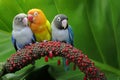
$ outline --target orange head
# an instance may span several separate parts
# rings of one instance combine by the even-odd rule
[[[43,10],[37,9],[32,9],[28,11],[28,20],[30,21],[31,25],[32,23],[37,24],[45,24],[46,20],[46,17],[42,11]]]

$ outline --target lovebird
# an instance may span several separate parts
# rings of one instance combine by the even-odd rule
[[[36,41],[35,37],[32,31],[28,25],[28,22],[27,15],[23,13],[20,13],[18,14],[14,17],[12,27],[13,27],[12,34],[12,42],[16,51],[21,49],[25,47],[26,45],[30,45],[30,43],[35,43]]]
[[[50,23],[46,17],[42,10],[38,9],[32,9],[28,11],[28,18],[30,27],[32,31],[35,35],[36,41],[38,42],[47,41],[51,40],[51,28]]]
[[[59,41],[67,43],[72,45],[73,47],[74,45],[74,38],[73,40],[74,36],[73,31],[71,27],[68,23],[68,17],[66,15],[62,14],[59,14],[55,16],[51,24],[52,32],[52,40],[55,41]],[[65,71],[68,71],[69,69],[69,65],[66,65],[66,60],[67,59],[63,58],[63,64]]]

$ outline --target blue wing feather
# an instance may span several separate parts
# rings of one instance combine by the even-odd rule
[[[14,37],[13,36],[11,37],[12,41],[13,44],[16,51],[19,49],[25,48],[23,47],[26,45],[30,45],[27,43],[35,43],[36,41],[36,37],[35,39],[34,33],[30,41],[29,39],[28,42],[25,43],[27,44],[21,44],[17,43]]]
[[[70,25],[68,26],[69,38],[69,42],[73,47],[74,45],[74,36],[73,31]]]
[[[73,41],[74,37],[74,36],[71,26],[69,24],[68,28],[69,38],[68,43],[72,45],[73,47],[74,45],[74,39]],[[66,65],[66,58],[61,58],[63,59],[63,63],[65,71],[68,71],[69,69],[69,65]]]
[[[35,43],[36,41],[35,35],[33,33],[32,39],[32,43]]]
[[[13,37],[12,35],[11,40],[12,38],[12,42],[16,51],[19,50],[17,48],[16,41]]]

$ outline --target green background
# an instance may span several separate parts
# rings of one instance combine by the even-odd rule
[[[49,21],[51,22],[55,15],[59,14],[57,13],[62,13],[68,16],[69,20],[69,24],[71,25],[74,32],[74,37],[75,47],[83,51],[84,54],[87,54],[90,59],[95,62],[95,65],[101,69],[106,75],[108,79],[109,80],[120,80],[120,5],[120,1],[118,0],[0,0],[0,63],[5,62],[7,58],[9,58],[11,54],[15,53],[14,47],[13,46],[11,42],[11,41],[12,21],[15,15],[19,13],[27,13],[27,11],[33,8],[37,8],[42,9],[46,16]],[[64,73],[63,66],[57,66],[57,58],[52,59],[54,60],[50,60],[50,62],[46,63],[42,60],[37,60],[36,65],[37,66],[41,66],[45,64],[52,64],[56,71],[52,73],[51,73],[54,77],[56,73],[57,75],[57,80],[82,80],[83,74],[77,69],[74,73],[71,69],[68,73]],[[19,73],[18,74],[22,72],[25,72],[22,70],[17,72]],[[57,69],[60,68],[60,70]]]

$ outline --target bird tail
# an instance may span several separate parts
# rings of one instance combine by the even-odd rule
[[[70,70],[69,69],[69,61],[68,63],[66,58],[62,58],[64,69],[66,71]]]

